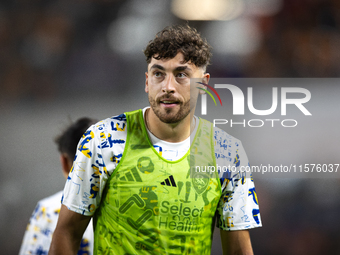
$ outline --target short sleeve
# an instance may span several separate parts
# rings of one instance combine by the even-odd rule
[[[73,211],[85,215],[92,215],[95,209],[100,202],[98,194],[100,187],[100,172],[104,171],[98,166],[102,163],[102,159],[100,158],[101,152],[96,141],[94,126],[91,126],[84,134],[79,143],[74,161],[65,185],[62,203]]]
[[[222,190],[222,194],[217,209],[217,225],[220,229],[229,231],[236,230],[241,230],[259,227],[262,227],[258,201],[253,178],[250,172],[248,171],[249,167],[248,158],[241,142],[237,139],[233,137],[221,130],[215,130],[215,149],[217,168],[219,172]]]
[[[100,204],[103,192],[108,179],[114,171],[122,156],[124,149],[127,132],[126,125],[126,119],[125,114],[106,119],[91,126],[84,134],[78,144],[76,155],[71,169],[65,185],[62,203],[70,210],[86,216],[92,216]]]

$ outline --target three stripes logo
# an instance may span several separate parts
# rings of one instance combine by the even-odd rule
[[[161,185],[171,186],[173,187],[177,187],[176,183],[172,175],[171,175],[162,182],[161,181]]]
[[[214,88],[207,84],[200,82],[196,82],[205,86],[215,93],[218,98],[221,105],[222,107],[222,102],[220,97],[216,90]],[[216,101],[213,95],[207,90],[200,87],[196,87],[199,89],[207,93],[213,100],[215,104],[216,107],[217,105]]]

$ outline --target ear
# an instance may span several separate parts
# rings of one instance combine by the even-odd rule
[[[210,74],[209,73],[205,73],[202,80],[203,83],[208,84],[210,79]]]
[[[208,84],[208,83],[210,79],[210,75],[209,73],[205,73],[202,79],[202,83]],[[201,90],[199,90],[199,93],[202,95],[206,93],[205,91]],[[202,85],[201,84],[202,88],[207,89],[207,86]]]
[[[66,155],[62,154],[60,156],[60,160],[62,167],[62,171],[65,178],[66,180],[68,176],[71,168],[72,166],[72,162]]]
[[[148,93],[149,92],[148,87],[148,72],[145,72],[145,92]]]

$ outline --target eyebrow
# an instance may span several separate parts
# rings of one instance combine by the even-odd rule
[[[187,66],[180,66],[175,69],[177,71],[182,71],[187,70],[192,71],[192,69]]]
[[[187,70],[192,71],[192,69],[187,66],[179,66],[175,68],[175,71],[182,71]],[[151,66],[150,69],[150,70],[155,69],[157,69],[165,71],[165,68],[162,66],[158,64],[155,64]]]
[[[158,64],[155,64],[151,66],[150,69],[150,70],[155,69],[165,70],[166,69],[162,66]]]

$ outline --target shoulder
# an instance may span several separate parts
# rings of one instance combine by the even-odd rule
[[[237,167],[242,163],[242,165],[248,165],[248,158],[244,149],[241,141],[224,131],[214,126],[214,146],[215,156],[218,164],[224,165],[233,164]]]
[[[84,134],[82,138],[84,144],[92,140],[98,143],[98,148],[102,149],[108,147],[112,147],[113,144],[121,144],[125,142],[127,131],[127,122],[125,113],[119,115],[113,116],[109,118],[104,119],[90,126]]]
[[[226,150],[231,150],[235,151],[239,149],[239,148],[243,148],[240,140],[229,134],[225,131],[215,126],[214,128],[213,126],[213,138],[214,142],[215,152],[219,152],[221,153]],[[202,123],[209,123],[209,125],[213,125],[211,122],[202,118],[199,118]]]
[[[34,211],[31,217],[32,219],[36,219],[36,220],[40,218],[40,215],[45,215],[48,217],[53,217],[53,215],[58,215],[61,207],[61,205],[62,191],[60,191],[56,193],[39,201],[38,202]]]
[[[231,148],[237,149],[242,147],[242,144],[240,140],[229,134],[225,131],[217,127],[214,127],[213,129],[214,135],[215,147],[224,149]]]
[[[126,125],[127,121],[126,118],[126,114],[121,114],[119,115],[113,116],[109,118],[104,119],[96,123],[89,127],[88,131],[92,131],[93,132],[97,135],[103,134],[105,132],[112,133],[121,131],[125,130]]]

